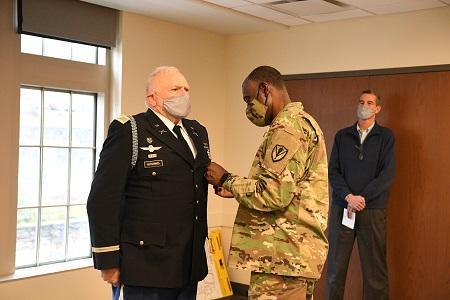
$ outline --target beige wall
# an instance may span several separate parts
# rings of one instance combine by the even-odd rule
[[[0,59],[1,63],[0,74],[0,110],[1,114],[0,123],[0,139],[2,143],[0,150],[0,187],[1,194],[0,199],[0,274],[4,274],[14,269],[14,252],[10,250],[10,245],[14,245],[15,241],[16,212],[17,178],[18,141],[19,105],[19,89],[20,81],[18,72],[20,44],[15,34],[12,19],[12,12],[13,10],[12,1],[0,1]]]
[[[122,14],[120,28],[122,41],[114,52],[114,72],[111,76],[114,102],[111,115],[137,113],[144,110],[144,89],[146,76],[154,68],[160,65],[175,65],[185,74],[191,86],[193,106],[191,117],[197,119],[208,128],[211,142],[213,159],[225,165],[228,170],[242,175],[246,175],[264,130],[254,127],[245,117],[240,91],[241,81],[251,69],[262,64],[273,65],[285,74],[291,74],[444,64],[450,64],[450,8],[404,14],[307,25],[281,31],[226,37],[129,13]],[[35,79],[30,63],[34,63],[34,58],[27,55],[19,55],[19,41],[13,30],[10,14],[12,10],[10,1],[0,1],[0,57],[2,65],[0,73],[0,106],[3,116],[0,120],[0,136],[4,142],[1,148],[0,162],[3,167],[0,172],[2,196],[0,203],[0,273],[13,269],[11,246],[15,243],[14,231],[17,181],[18,110],[19,84],[25,80],[45,83],[45,78]],[[109,290],[100,280],[96,271],[90,268],[27,279],[0,283],[0,299],[104,299]],[[210,225],[224,225],[225,248],[228,247],[233,219],[237,205],[230,199],[223,200],[212,197],[209,208]],[[231,280],[248,283],[248,273],[231,271]],[[85,90],[90,90],[89,81],[75,83]],[[60,84],[69,84],[73,74],[65,80],[61,78]]]
[[[0,1],[0,33],[2,67],[0,77],[2,84],[0,104],[4,116],[0,120],[1,124],[0,135],[5,142],[1,149],[2,170],[0,174],[1,178],[2,198],[0,202],[0,272],[4,274],[14,271],[14,259],[17,185],[17,161],[19,110],[19,87],[21,83],[68,88],[89,91],[98,91],[97,87],[111,79],[112,85],[111,92],[113,100],[110,116],[116,116],[120,113],[132,114],[144,111],[144,90],[147,76],[156,67],[162,65],[173,65],[178,67],[186,76],[190,84],[193,105],[191,117],[197,119],[208,128],[212,146],[211,151],[215,159],[223,160],[223,144],[225,97],[225,37],[202,31],[151,19],[136,14],[126,13],[121,15],[119,30],[122,39],[112,55],[114,63],[111,77],[107,72],[101,76],[78,76],[87,68],[91,68],[93,72],[98,66],[83,64],[74,65],[67,61],[21,54],[19,36],[14,33],[10,15],[12,11],[9,1]],[[110,291],[109,287],[100,280],[99,273],[91,268],[77,270],[18,280],[0,282],[0,299],[47,299],[106,299]],[[211,226],[221,224],[222,199],[210,199],[209,213]],[[55,72],[70,63],[70,71],[62,76]],[[107,117],[107,124],[112,119]]]
[[[247,174],[264,130],[254,126],[246,119],[240,88],[242,80],[255,67],[261,65],[270,65],[276,67],[284,74],[294,74],[341,71],[446,64],[450,64],[450,6],[446,8],[414,12],[397,15],[373,16],[375,17],[323,23],[310,24],[295,27],[288,30],[227,37],[226,65],[227,69],[227,104],[225,114],[225,164],[229,171],[243,175]],[[232,224],[237,205],[230,201],[223,204],[223,224]],[[247,283],[249,273],[231,270],[231,278],[236,281]]]
[[[0,109],[1,113],[0,124],[0,136],[2,143],[0,154],[0,188],[1,192],[0,207],[0,275],[9,274],[15,270],[15,229],[16,225],[17,189],[18,145],[19,135],[19,89],[21,84],[65,88],[82,91],[98,92],[107,97],[109,81],[109,73],[98,66],[30,55],[20,54],[20,37],[15,32],[13,18],[13,1],[0,1],[0,83]],[[91,267],[78,270],[12,281],[0,281],[0,299],[12,299],[19,300],[34,299],[38,300],[51,299],[103,299],[109,292],[109,288],[100,282],[98,274]]]
[[[110,299],[111,295],[111,288],[100,282],[99,274],[90,268],[76,270],[58,273],[51,275],[34,277],[27,279],[10,281],[0,284],[0,300],[77,300],[81,299],[86,300]]]
[[[224,153],[224,145],[223,132],[225,131],[224,114],[226,100],[225,95],[225,37],[218,35],[165,22],[148,18],[137,14],[125,13],[122,16],[122,57],[121,112],[128,114],[135,114],[145,110],[145,85],[148,76],[153,69],[162,65],[172,65],[178,67],[188,80],[191,89],[192,111],[189,118],[197,119],[208,129],[211,146],[211,153],[214,159],[223,161]],[[223,199],[214,198],[209,201],[210,220],[216,224],[221,215]]]

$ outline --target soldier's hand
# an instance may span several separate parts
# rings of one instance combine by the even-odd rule
[[[222,187],[220,187],[214,186],[215,194],[221,197],[226,198],[234,198],[233,194]]]
[[[215,186],[220,186],[220,180],[223,175],[226,171],[223,167],[218,164],[214,162],[211,162],[208,166],[205,175],[205,177],[209,183]]]
[[[346,196],[345,199],[348,203],[348,205],[356,211],[360,211],[364,209],[365,207],[365,201],[364,197],[360,196],[352,195],[354,194],[350,194]]]
[[[107,269],[101,270],[101,275],[102,279],[108,283],[112,284],[112,285],[117,287],[120,286],[120,272],[118,268],[109,268],[111,269]]]

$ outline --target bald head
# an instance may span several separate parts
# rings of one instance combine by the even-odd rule
[[[282,90],[286,89],[281,73],[276,69],[272,67],[268,66],[259,66],[252,71],[245,79],[243,83],[243,86],[248,84],[250,82],[254,82],[258,84],[262,82],[269,84],[278,90]]]

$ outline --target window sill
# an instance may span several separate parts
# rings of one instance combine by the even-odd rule
[[[17,280],[30,278],[40,276],[51,275],[57,273],[69,271],[79,269],[92,267],[93,265],[92,258],[83,259],[66,262],[46,265],[21,269],[16,270],[13,274],[2,276],[0,276],[0,283]]]

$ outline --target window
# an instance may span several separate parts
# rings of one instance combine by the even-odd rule
[[[89,63],[102,65],[106,65],[106,49],[101,47],[92,46],[78,43],[69,42],[53,39],[45,38],[29,35],[21,34],[21,52],[31,54],[69,60]]]
[[[20,268],[89,257],[91,256],[89,229],[85,206],[94,172],[96,152],[96,94],[22,86],[20,90],[20,118],[18,196],[16,252],[16,267]]]

